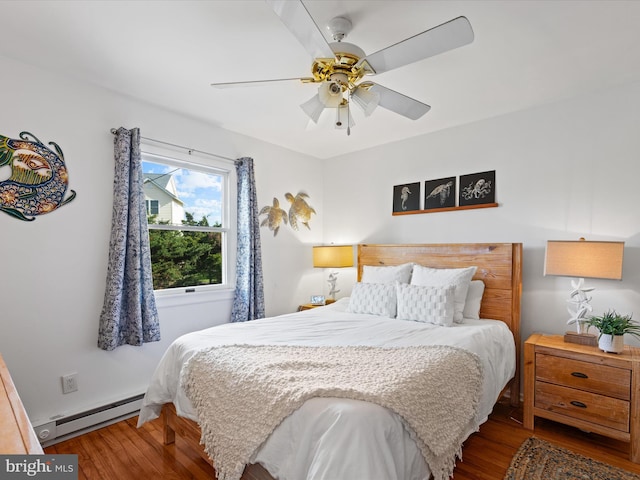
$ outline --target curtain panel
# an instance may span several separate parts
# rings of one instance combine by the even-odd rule
[[[231,322],[240,322],[263,318],[265,314],[263,280],[260,239],[259,212],[254,176],[253,159],[245,157],[235,161],[237,177],[237,245],[236,276],[236,285],[231,316]]]
[[[129,130],[120,127],[115,134],[114,160],[115,166],[112,220],[106,288],[103,307],[100,317],[99,328],[98,346],[105,350],[112,350],[121,345],[127,344],[139,346],[146,342],[160,341],[159,320],[153,290],[151,267],[151,261],[141,162],[139,128]]]

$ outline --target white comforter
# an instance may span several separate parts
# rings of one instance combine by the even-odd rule
[[[158,417],[164,403],[174,402],[178,414],[197,421],[195,413],[180,384],[181,372],[186,361],[199,349],[217,345],[244,344],[409,346],[418,345],[451,345],[464,348],[478,355],[483,364],[485,380],[479,411],[480,424],[486,420],[500,392],[515,372],[515,348],[512,335],[503,322],[488,320],[469,320],[451,327],[439,327],[435,325],[345,312],[349,299],[343,299],[327,307],[244,323],[226,324],[182,336],[171,345],[161,360],[151,380],[139,417],[139,425]],[[313,398],[282,422],[252,458],[252,462],[262,464],[274,478],[281,480],[415,480],[428,480],[430,472],[419,450],[397,415],[377,405],[349,399]],[[474,433],[470,426],[468,434]]]

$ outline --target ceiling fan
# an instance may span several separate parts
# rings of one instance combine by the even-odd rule
[[[313,58],[310,77],[216,83],[211,85],[219,88],[287,81],[299,81],[319,84],[317,94],[300,106],[313,122],[317,123],[325,108],[336,109],[335,128],[346,129],[348,136],[354,123],[350,110],[350,103],[356,103],[368,117],[378,105],[412,120],[417,120],[431,109],[429,105],[368,80],[364,80],[365,76],[379,74],[471,43],[475,37],[468,18],[461,16],[413,36],[369,55],[356,45],[342,41],[353,26],[348,18],[340,17],[333,18],[327,27],[335,42],[328,43],[301,0],[265,0],[287,27]]]

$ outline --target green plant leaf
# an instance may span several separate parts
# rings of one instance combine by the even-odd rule
[[[629,334],[640,338],[640,324],[639,324],[632,320],[632,314],[624,315],[619,314],[614,310],[610,310],[600,316],[594,316],[589,319],[588,325],[596,327],[600,332],[600,337],[604,334],[611,335],[620,335]]]

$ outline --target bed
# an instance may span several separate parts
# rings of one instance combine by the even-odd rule
[[[275,354],[288,355],[311,351],[351,352],[358,349],[373,350],[372,354],[396,351],[447,349],[452,354],[464,353],[475,358],[483,373],[475,409],[467,421],[462,419],[456,447],[458,457],[463,441],[485,421],[497,399],[505,393],[514,406],[519,403],[519,376],[518,372],[522,245],[518,243],[477,244],[357,245],[358,281],[351,298],[342,299],[326,307],[240,324],[227,324],[188,334],[176,340],[165,353],[151,381],[140,413],[139,424],[163,415],[165,444],[173,443],[177,434],[205,458],[209,458],[199,441],[211,439],[211,426],[252,433],[252,423],[246,424],[244,414],[237,424],[221,421],[235,416],[234,412],[207,416],[202,405],[219,408],[220,403],[201,401],[202,394],[192,393],[204,383],[185,376],[212,359],[206,355],[222,355],[227,358],[273,347]],[[363,397],[331,394],[301,397],[300,405],[265,430],[271,432],[252,452],[242,475],[244,480],[355,479],[407,479],[447,478],[450,467],[432,469],[431,443],[422,440],[429,437],[429,428],[421,430],[409,421],[410,416]],[[357,311],[354,302],[359,293],[370,288],[361,280],[372,279],[372,271],[411,264],[439,270],[475,267],[472,280],[482,280],[484,287],[477,316],[445,326],[400,320],[383,315]],[[259,397],[262,386],[252,392],[247,383],[247,398]],[[218,473],[219,478],[235,478],[226,468]],[[269,374],[271,367],[258,375]],[[448,405],[433,405],[432,410]],[[222,462],[212,462],[221,468]]]

